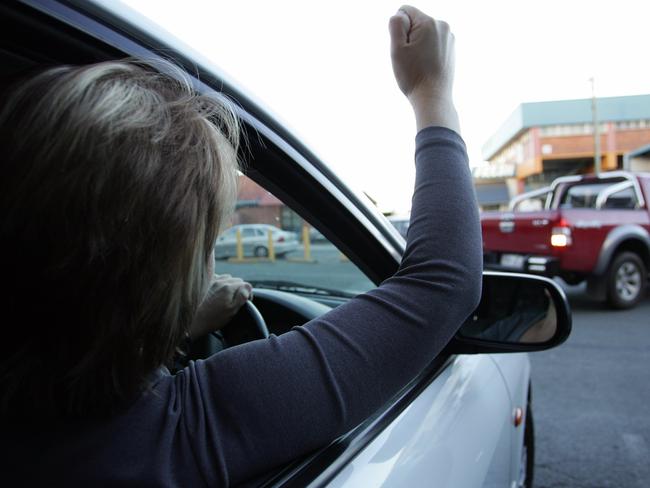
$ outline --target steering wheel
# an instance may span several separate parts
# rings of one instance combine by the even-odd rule
[[[184,361],[204,359],[226,348],[255,340],[269,337],[269,332],[263,316],[252,302],[247,301],[224,328],[201,337],[189,345]],[[284,291],[260,288],[254,288],[254,294],[256,299],[273,320],[291,327],[286,327],[285,332],[295,325],[305,323],[330,311],[332,307],[308,298]],[[280,327],[279,334],[284,333]]]
[[[187,365],[187,361],[192,360],[205,359],[214,354],[226,348],[236,345],[255,340],[269,337],[269,333],[268,328],[263,317],[255,305],[250,300],[245,303],[226,326],[218,331],[214,331],[199,338],[187,345],[187,353],[176,367],[179,369]]]
[[[258,339],[269,338],[269,333],[268,328],[263,317],[255,305],[249,299],[245,303],[226,326],[218,332],[212,333],[217,336],[221,335],[221,339],[225,342],[225,347],[228,347]]]

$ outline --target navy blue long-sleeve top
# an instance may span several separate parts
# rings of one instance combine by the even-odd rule
[[[324,445],[364,420],[418,374],[442,349],[479,302],[481,274],[481,232],[464,143],[456,133],[446,128],[428,127],[416,135],[416,178],[406,250],[397,273],[374,289],[285,334],[227,349],[205,360],[193,362],[174,376],[163,369],[155,373],[154,385],[126,411],[107,420],[91,420],[58,426],[2,441],[10,453],[4,464],[26,485],[109,486],[128,484],[135,486],[228,486],[269,470]]]

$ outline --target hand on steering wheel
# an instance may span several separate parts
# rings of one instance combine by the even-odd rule
[[[226,348],[236,345],[255,340],[269,337],[269,332],[264,319],[255,305],[251,301],[247,301],[224,328],[214,331],[199,337],[187,344],[187,354],[183,357],[178,359],[176,369],[180,369],[186,366],[189,360],[205,359],[218,352]]]
[[[221,329],[230,321],[252,296],[252,286],[243,280],[228,274],[219,275],[215,274],[209,289],[199,307],[189,331],[191,339],[197,339],[213,331]]]

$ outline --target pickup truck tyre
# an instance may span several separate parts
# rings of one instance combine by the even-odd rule
[[[611,307],[618,309],[627,309],[635,306],[644,297],[647,274],[643,261],[635,254],[631,252],[623,252],[615,256],[611,263],[607,275],[607,300]]]

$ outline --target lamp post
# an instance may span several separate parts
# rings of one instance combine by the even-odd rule
[[[593,76],[588,80],[591,82],[592,94],[592,100],[591,104],[592,112],[592,118],[594,138],[594,169],[596,176],[600,176],[601,159],[600,136],[600,130],[598,121],[597,108],[596,98],[595,93],[595,80]]]

